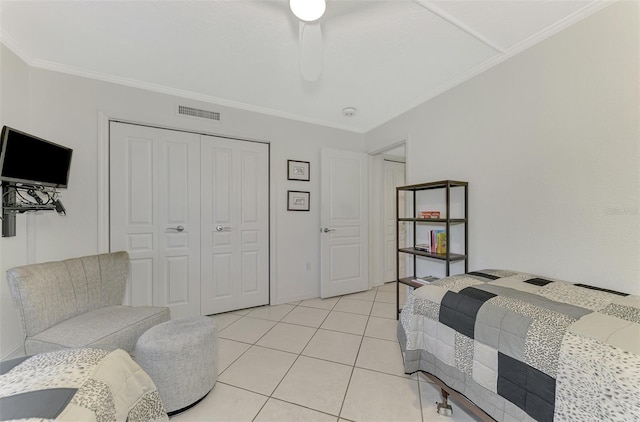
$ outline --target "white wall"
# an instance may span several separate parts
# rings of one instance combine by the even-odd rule
[[[2,262],[5,268],[25,263],[25,243],[34,248],[34,261],[40,262],[96,253],[100,250],[98,243],[98,155],[99,113],[166,127],[190,129],[209,133],[271,142],[270,169],[272,200],[272,253],[275,257],[272,282],[275,286],[274,304],[319,296],[320,243],[319,176],[320,147],[363,151],[363,135],[220,106],[200,103],[167,95],[25,66],[4,69],[17,58],[4,48],[2,66],[3,88],[14,85],[19,79],[22,86],[8,100],[29,94],[30,133],[73,148],[74,152],[68,189],[61,191],[61,198],[67,210],[67,217],[62,217],[54,213],[41,213],[34,217],[33,239],[27,243],[23,221],[18,224],[18,236],[10,241],[20,244],[17,256],[4,256],[8,241],[4,240]],[[175,109],[178,103],[222,112],[223,124],[218,124],[176,116]],[[311,212],[286,212],[286,190],[303,190],[311,192]],[[287,181],[287,159],[311,161],[311,182]],[[0,349],[0,357],[6,355],[20,341],[5,323],[5,312],[10,315],[3,303],[2,334],[4,340]],[[15,126],[24,127],[24,121]],[[311,270],[305,269],[308,261]]]
[[[18,216],[16,220],[16,231],[21,232],[21,237],[0,238],[0,319],[1,323],[0,338],[0,358],[9,352],[23,352],[21,344],[22,333],[17,314],[14,309],[12,301],[4,275],[6,270],[12,266],[27,264],[31,254],[27,251],[27,240],[26,219],[34,217]],[[0,44],[0,125],[29,129],[29,104],[28,100],[29,92],[29,68],[24,62],[10,52],[4,45]]]
[[[446,179],[469,180],[470,198],[470,269],[507,268],[640,294],[640,256],[639,203],[640,199],[639,66],[639,2],[618,2],[585,20],[364,135],[368,151],[375,151],[393,139],[407,137],[407,184]]]

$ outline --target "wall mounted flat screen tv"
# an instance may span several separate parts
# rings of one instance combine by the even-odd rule
[[[0,181],[16,183],[39,185],[61,188],[67,187],[72,154],[72,149],[54,143],[6,126],[4,126],[0,137]]]

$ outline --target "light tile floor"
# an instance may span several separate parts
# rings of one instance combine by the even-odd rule
[[[217,385],[199,405],[172,418],[175,422],[204,421],[275,421],[279,422],[344,421],[364,422],[421,421],[475,421],[479,419],[451,400],[454,410],[452,417],[436,414],[436,402],[440,400],[439,389],[422,376],[404,374],[402,358],[396,335],[395,302],[395,282],[374,289],[337,298],[305,300],[295,303],[242,310],[214,316],[219,329],[219,375]]]

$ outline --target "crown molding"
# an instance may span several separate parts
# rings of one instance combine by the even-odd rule
[[[30,67],[32,62],[33,64],[34,57],[30,55],[27,51],[19,46],[19,45],[4,29],[0,28],[0,43],[4,44],[8,48]]]
[[[198,101],[205,103],[223,106],[256,113],[268,115],[281,118],[353,132],[363,134],[364,130],[351,127],[320,119],[316,119],[266,107],[257,106],[245,103],[166,86],[89,70],[82,69],[53,62],[37,59],[33,59],[29,66],[38,68],[116,84]]]
[[[194,92],[146,82],[134,79],[83,69],[33,57],[10,36],[4,30],[0,29],[0,42],[15,53],[18,57],[31,67],[111,83],[169,95],[199,101],[205,103],[227,107],[301,122],[361,134],[365,133],[364,129],[340,124],[333,122],[273,109]]]

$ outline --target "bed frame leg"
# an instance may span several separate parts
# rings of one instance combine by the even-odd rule
[[[439,402],[436,402],[437,406],[437,413],[439,414],[448,415],[446,416],[452,415],[453,411],[452,407],[448,402],[448,398],[449,394],[443,389],[441,389],[442,402],[438,403]],[[444,413],[441,413],[441,409],[444,409]],[[448,410],[449,412],[446,411]]]

